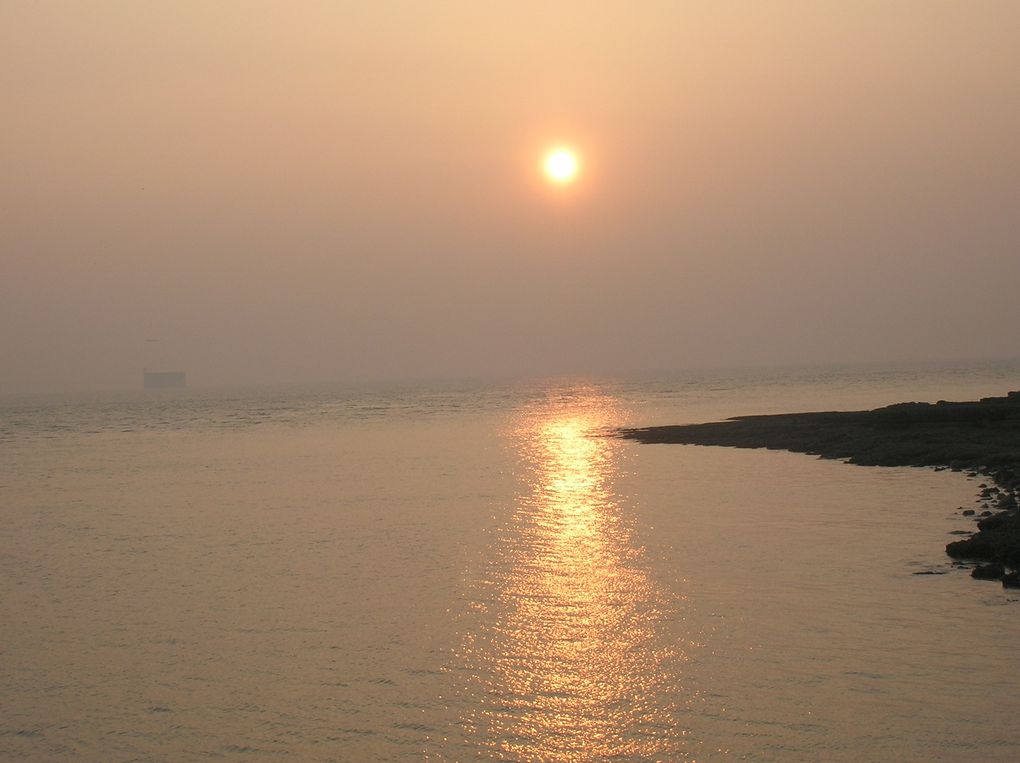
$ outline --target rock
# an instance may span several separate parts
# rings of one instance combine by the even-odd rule
[[[1000,557],[1005,565],[1015,570],[1020,570],[1020,540],[1013,538],[1011,542],[1007,540],[1007,543],[1000,553]]]
[[[1012,523],[1014,515],[1004,512],[994,515],[988,516],[978,521],[977,526],[982,530],[992,530],[1002,528]]]
[[[946,553],[951,557],[955,559],[992,559],[995,555],[994,548],[986,539],[975,536],[963,540],[951,542],[946,546]]]
[[[1009,573],[1002,576],[1002,584],[1004,588],[1020,588],[1020,572],[1014,572]]]
[[[819,412],[761,416],[744,416],[712,423],[619,430],[619,435],[645,443],[681,443],[729,447],[781,449],[816,455],[862,465],[947,467],[967,474],[980,491],[978,499],[957,511],[965,516],[987,520],[975,534],[946,544],[949,557],[981,563],[983,569],[975,575],[1020,575],[1020,405],[1020,390],[1005,397],[989,397],[977,402],[904,403],[868,411]],[[1014,519],[998,517],[1005,509]],[[960,563],[972,569],[973,564]]]
[[[999,564],[994,562],[987,564],[978,566],[973,569],[971,574],[973,578],[985,580],[998,580],[1003,578],[1004,574],[1004,568]]]

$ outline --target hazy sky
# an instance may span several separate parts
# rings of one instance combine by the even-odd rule
[[[611,371],[662,368],[1020,355],[1020,3],[983,1],[627,2],[279,2],[3,0],[0,11],[0,392],[65,386],[134,387],[144,365],[185,369],[194,384]],[[559,141],[573,144],[583,155],[584,173],[569,189],[550,189],[537,170],[543,150]]]

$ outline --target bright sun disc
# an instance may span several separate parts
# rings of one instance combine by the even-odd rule
[[[565,148],[557,148],[546,155],[543,164],[543,169],[548,179],[556,184],[565,184],[574,180],[579,172],[579,160],[574,152]]]

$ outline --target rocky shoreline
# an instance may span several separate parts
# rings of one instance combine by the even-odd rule
[[[969,537],[946,544],[946,554],[972,567],[973,578],[1001,580],[1005,587],[1020,587],[1020,390],[1003,397],[984,398],[975,402],[902,403],[868,411],[803,413],[738,417],[721,422],[618,430],[619,436],[643,443],[670,443],[787,450],[862,465],[891,466],[918,466],[965,471],[974,476],[986,476],[990,482],[982,483],[978,508],[960,511],[978,520],[975,532]]]

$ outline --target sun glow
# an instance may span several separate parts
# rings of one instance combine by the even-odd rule
[[[565,185],[575,181],[580,171],[580,162],[577,153],[570,148],[558,147],[548,152],[543,159],[542,168],[546,177],[550,182],[560,185]]]

